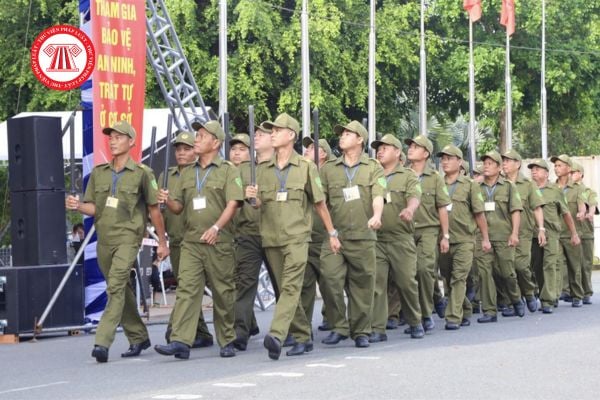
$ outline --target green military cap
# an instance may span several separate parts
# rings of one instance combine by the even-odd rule
[[[195,134],[190,132],[185,131],[181,131],[176,137],[173,143],[174,147],[178,144],[184,144],[192,147],[194,146]]]
[[[441,157],[443,155],[455,156],[461,159],[463,158],[463,154],[461,150],[456,146],[449,144],[444,147],[441,151],[436,154],[437,157]]]
[[[573,165],[571,158],[567,155],[566,154],[562,154],[560,155],[551,157],[551,162],[554,163],[557,161],[559,161],[563,162],[569,166],[570,167],[574,166]]]
[[[265,126],[264,127],[270,130],[274,127],[281,128],[287,128],[293,131],[297,134],[301,133],[300,132],[300,126],[298,121],[286,113],[282,113],[273,121],[266,121],[261,124],[261,127]]]
[[[334,133],[338,136],[342,134],[344,130],[347,130],[355,133],[362,137],[365,144],[368,140],[368,132],[366,129],[359,121],[354,120],[344,126],[340,124],[334,126]]]
[[[404,140],[405,144],[409,145],[413,143],[426,149],[429,153],[431,156],[433,153],[433,146],[432,142],[425,136],[423,135],[419,135],[413,138],[409,138]]]
[[[113,130],[117,132],[128,136],[132,139],[135,139],[136,135],[135,129],[125,120],[121,120],[115,124],[111,127],[104,128],[102,131],[105,135],[110,135]]]
[[[576,162],[572,162],[572,165],[571,172],[580,172],[583,176],[584,172],[584,168],[580,163]]]
[[[232,146],[238,143],[242,143],[244,145],[249,148],[250,146],[250,139],[247,133],[239,133],[235,135],[234,135],[232,139],[230,141],[230,146]]]
[[[505,158],[517,161],[521,161],[522,159],[521,155],[515,150],[513,149],[511,149],[502,154],[502,158]]]
[[[482,165],[480,164],[475,164],[475,165],[472,171],[473,173],[474,174],[481,175],[483,174]]]
[[[372,142],[371,144],[371,148],[376,149],[381,145],[384,144],[393,146],[402,151],[402,145],[401,141],[392,134],[386,134],[380,139]]]
[[[330,146],[328,142],[324,139],[319,139],[318,144],[320,148],[323,148],[327,155],[327,159],[333,158],[333,154]],[[313,137],[307,136],[302,139],[302,143],[304,147],[308,147],[310,145],[314,143]]]
[[[528,164],[528,168],[531,169],[535,166],[545,169],[548,171],[549,171],[549,167],[547,163],[544,159],[539,158],[533,160]]]
[[[485,159],[489,158],[498,163],[499,164],[503,163],[502,162],[502,159],[500,154],[496,151],[490,151],[481,157],[481,161],[485,161]]]
[[[203,124],[197,121],[192,123],[192,128],[197,131],[201,128],[203,128],[219,140],[222,141],[225,139],[225,133],[219,122],[215,120],[211,120]]]
[[[265,122],[267,122],[266,120],[259,125],[255,126],[255,130],[260,130],[267,133],[271,133],[272,131],[273,130],[264,126]]]

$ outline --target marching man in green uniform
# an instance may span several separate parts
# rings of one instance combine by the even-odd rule
[[[535,159],[528,166],[531,171],[532,178],[543,196],[546,203],[543,208],[543,212],[546,242],[544,246],[540,245],[537,237],[533,237],[532,256],[532,264],[539,290],[539,295],[543,314],[549,314],[553,312],[553,306],[557,304],[560,287],[557,283],[560,270],[559,263],[560,258],[559,239],[562,228],[560,219],[562,217],[571,234],[571,243],[577,247],[580,243],[573,219],[569,211],[564,195],[555,183],[548,182],[549,168],[545,160]]]
[[[290,356],[301,355],[312,350],[311,327],[301,303],[300,298],[307,259],[312,226],[312,207],[314,206],[330,235],[329,246],[332,252],[337,253],[340,247],[325,201],[320,178],[315,164],[295,152],[293,146],[300,129],[299,122],[284,112],[272,122],[268,121],[262,124],[268,129],[272,129],[271,139],[275,154],[271,161],[260,164],[257,171],[257,186],[247,186],[245,196],[261,210],[260,228],[262,243],[276,279],[279,295],[269,333],[264,337],[264,346],[268,351],[269,358],[276,360],[280,358],[282,343],[289,332],[297,342],[286,354]]]
[[[489,235],[492,251],[481,255],[477,266],[480,274],[481,298],[484,315],[478,319],[479,323],[497,322],[497,294],[494,279],[494,273],[507,290],[507,294],[515,309],[516,314],[520,317],[524,317],[524,305],[522,301],[514,266],[515,248],[519,242],[520,213],[522,208],[519,192],[513,183],[504,179],[500,175],[502,160],[500,154],[495,151],[491,151],[482,156],[484,181],[479,185],[484,201],[484,207],[487,223],[490,228]]]
[[[236,246],[235,250],[236,266],[235,280],[236,284],[235,322],[236,338],[234,342],[235,348],[242,351],[246,350],[249,338],[258,331],[254,311],[254,305],[261,266],[263,262],[269,267],[262,245],[259,227],[260,211],[251,206],[248,202],[244,202],[234,218]],[[245,134],[239,134],[234,136],[230,142],[231,147],[230,158],[234,163],[240,162],[238,166],[244,187],[251,185],[250,137]],[[255,136],[256,163],[258,164],[269,161],[273,154],[270,135],[271,131],[262,126],[256,127]]]
[[[163,355],[172,355],[180,359],[189,359],[190,347],[194,342],[206,281],[211,285],[214,308],[214,326],[221,357],[235,357],[233,342],[235,338],[234,323],[235,286],[234,279],[233,237],[231,220],[243,200],[242,184],[238,169],[231,163],[222,159],[218,154],[225,136],[223,129],[217,121],[210,121],[203,124],[195,123],[191,126],[197,131],[193,149],[198,156],[197,162],[183,170],[178,184],[172,192],[160,190],[159,200],[165,203],[170,210],[176,214],[184,213],[185,224],[175,305],[173,311],[171,341],[168,345],[157,345],[154,350]]]
[[[382,168],[377,161],[369,158],[363,151],[368,138],[367,130],[357,121],[353,121],[344,126],[336,125],[333,131],[340,137],[339,146],[344,154],[336,160],[328,162],[321,170],[321,177],[334,224],[339,230],[339,237],[343,244],[341,252],[337,253],[324,244],[321,252],[322,294],[327,301],[326,308],[327,319],[333,330],[322,342],[331,346],[351,336],[357,347],[369,347],[368,338],[372,331],[371,320],[376,271],[376,232],[381,226],[381,219],[383,211],[386,182]],[[346,305],[344,297],[344,289],[348,295],[348,319],[346,315]],[[338,234],[330,231],[330,236]]]
[[[437,247],[439,242],[439,253],[446,253],[449,249],[448,213],[446,208],[451,202],[444,181],[437,171],[428,166],[428,162],[433,153],[433,144],[427,137],[420,135],[414,138],[404,140],[408,147],[407,157],[411,164],[411,168],[416,174],[422,189],[421,203],[414,218],[415,224],[415,240],[417,247],[417,280],[419,284],[419,297],[421,312],[423,316],[423,325],[426,332],[433,330],[435,326],[432,316],[434,306],[433,299],[435,282],[437,278]],[[441,232],[442,239],[438,241]],[[409,329],[404,331],[409,334]]]
[[[525,298],[529,311],[534,313],[537,309],[537,300],[535,296],[535,283],[533,279],[531,268],[531,250],[535,227],[537,226],[537,239],[539,247],[544,247],[546,240],[543,213],[542,207],[545,203],[543,196],[534,183],[520,172],[521,164],[521,156],[516,150],[512,149],[502,154],[502,166],[506,179],[514,183],[518,191],[522,202],[523,210],[520,221],[519,230],[519,243],[515,250],[515,269],[521,293]],[[515,310],[508,308],[501,312],[503,316],[515,316]]]
[[[313,207],[313,224],[308,253],[308,260],[305,272],[301,296],[302,305],[307,317],[308,322],[312,324],[312,319],[316,294],[316,287],[321,278],[320,265],[320,257],[322,244],[327,237],[327,232],[321,220]],[[328,143],[325,139],[319,139],[318,144],[318,153],[319,159],[315,162],[314,140],[309,136],[305,136],[302,141],[305,148],[304,156],[308,159],[316,163],[322,168],[325,163],[335,158]],[[321,313],[324,315],[326,301],[324,299]],[[325,319],[323,324],[328,324]]]
[[[594,230],[593,219],[597,206],[597,193],[583,183],[584,169],[580,163],[573,162],[573,167],[571,171],[571,176],[575,184],[583,186],[584,190],[583,195],[585,201],[587,212],[584,220],[576,222],[581,234],[582,260],[582,286],[584,293],[582,303],[587,305],[592,304],[591,297],[593,295],[592,276],[592,269],[594,253]]]
[[[376,150],[377,158],[383,167],[387,186],[385,197],[386,199],[382,216],[382,226],[377,233],[376,254],[376,279],[372,313],[372,332],[368,340],[372,343],[387,341],[386,327],[388,316],[388,276],[392,277],[389,283],[398,289],[404,317],[410,326],[412,338],[424,338],[424,330],[422,324],[416,276],[416,246],[414,240],[414,226],[413,217],[419,205],[421,194],[420,184],[412,171],[402,166],[400,162],[402,144],[393,134],[386,134],[379,140],[372,142],[371,147]]]
[[[141,351],[150,347],[148,332],[139,314],[134,293],[130,285],[130,272],[139,250],[146,228],[146,222],[148,213],[159,238],[157,253],[159,260],[169,255],[164,226],[157,199],[157,184],[151,169],[141,164],[136,164],[130,157],[129,153],[135,142],[136,131],[125,121],[121,121],[109,128],[104,128],[103,133],[107,135],[113,160],[109,163],[96,166],[90,176],[83,203],[80,202],[78,196],[67,196],[65,208],[94,217],[98,239],[97,248],[98,263],[107,283],[108,302],[97,328],[94,348],[91,355],[99,362],[106,362],[108,358],[109,348],[114,340],[117,326],[121,324],[130,344],[129,350],[122,357],[138,356]]]
[[[581,246],[574,246],[571,240],[571,234],[565,222],[563,222],[560,238],[560,248],[562,252],[562,256],[559,260],[559,265],[561,268],[558,278],[558,288],[562,288],[563,273],[565,267],[567,270],[570,293],[572,300],[572,307],[581,307],[584,294],[582,283],[582,258],[583,256]],[[575,185],[571,178],[572,161],[569,156],[564,154],[559,156],[555,156],[551,158],[557,178],[557,184],[565,196],[571,215],[576,222],[585,219],[586,211],[583,186]]]
[[[461,173],[462,151],[454,145],[447,145],[436,155],[441,158],[441,163],[445,176],[445,183],[452,201],[446,208],[449,216],[449,227],[450,243],[449,252],[440,255],[439,264],[442,274],[445,278],[449,300],[445,315],[446,321],[445,330],[456,330],[463,326],[469,326],[472,313],[471,303],[466,296],[466,287],[467,279],[472,267],[474,251],[476,224],[482,236],[481,251],[488,252],[491,248],[488,233],[488,226],[485,218],[483,197],[477,183]]]
[[[195,134],[188,132],[182,132],[177,135],[173,144],[175,148],[175,156],[177,165],[168,169],[169,178],[167,184],[167,189],[171,191],[177,186],[181,173],[185,167],[194,163],[197,157],[194,151],[194,142]],[[173,274],[176,280],[178,280],[181,249],[181,243],[183,238],[185,221],[183,215],[178,215],[165,208],[163,214],[165,225],[169,240],[170,257]],[[192,347],[196,348],[209,347],[213,345],[213,338],[208,329],[201,310],[195,339]],[[172,328],[172,323],[171,319],[173,315],[172,312],[165,336],[168,343],[170,340],[170,335]],[[159,178],[159,183],[163,183],[163,171]]]

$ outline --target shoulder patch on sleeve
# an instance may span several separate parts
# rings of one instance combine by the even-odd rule
[[[477,196],[479,200],[483,202],[484,201],[483,194],[480,192],[478,192]]]
[[[152,178],[151,185],[154,188],[152,189],[158,190],[158,186],[156,181],[157,180],[153,179]]]
[[[315,178],[315,182],[320,189],[322,189],[322,182],[320,176],[318,176]]]
[[[417,183],[416,187],[415,185],[417,192],[418,190],[419,194],[422,194],[422,188],[420,183]]]
[[[540,188],[536,189],[536,193],[538,196],[539,197],[543,197],[543,195],[540,189],[538,189]]]
[[[235,182],[241,189],[242,185],[242,181],[240,177],[237,177],[235,178]]]
[[[387,182],[385,178],[383,177],[379,177],[377,181],[379,185],[385,189],[386,187],[387,189]]]
[[[445,187],[444,185],[443,190],[446,195],[449,195],[449,192],[446,186]]]

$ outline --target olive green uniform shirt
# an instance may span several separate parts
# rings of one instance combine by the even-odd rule
[[[363,154],[360,158],[358,164],[352,167],[345,166],[343,156],[342,156],[325,164],[321,171],[321,176],[324,190],[327,196],[327,200],[332,219],[335,227],[338,231],[340,240],[377,240],[376,232],[368,228],[368,221],[373,215],[373,201],[375,197],[385,197],[386,181],[383,170],[379,162]],[[360,198],[354,200],[346,201],[344,195],[344,189],[353,187],[357,185]],[[348,176],[352,177],[351,181]]]
[[[581,234],[581,223],[577,219],[578,208],[580,204],[585,204],[584,192],[584,188],[582,185],[578,185],[570,180],[561,190],[564,195],[570,212],[575,222],[575,226],[578,233]],[[562,229],[560,237],[563,238],[570,238],[571,234],[564,220],[562,220]]]
[[[507,241],[512,232],[512,212],[521,211],[523,208],[519,193],[515,185],[511,182],[501,177],[499,177],[495,185],[490,187],[483,182],[480,185],[480,190],[484,200],[484,208],[486,202],[495,202],[495,211],[485,211],[487,222],[489,229],[489,237],[490,241]]]
[[[214,225],[226,207],[229,201],[243,201],[242,184],[238,169],[231,162],[223,160],[220,156],[216,156],[208,167],[204,168],[197,162],[187,167],[181,172],[181,176],[170,197],[174,200],[180,202],[184,207],[183,213],[185,222],[184,241],[199,242],[203,233]],[[217,242],[233,242],[232,222],[228,224],[220,228]],[[204,198],[204,208],[194,209],[194,204],[200,197]]]
[[[256,236],[260,235],[259,223],[260,219],[260,210],[253,207],[247,202],[244,202],[241,208],[237,212],[233,220],[235,228],[235,235],[251,235]],[[250,161],[244,161],[238,167],[240,173],[244,189],[251,184],[251,166]]]
[[[533,210],[538,207],[543,206],[545,202],[543,195],[537,188],[534,182],[520,174],[519,172],[515,185],[516,186],[522,201],[523,211],[521,214],[521,218],[519,230],[519,236],[525,238],[531,238],[533,235],[535,226],[536,226]]]
[[[543,208],[544,222],[544,226],[548,234],[551,233],[557,235],[562,231],[562,216],[570,212],[564,196],[560,189],[555,183],[547,182],[545,186],[539,189],[543,196],[546,203]]]
[[[280,171],[276,165],[276,155],[269,161],[260,164],[257,169],[258,196],[261,202],[260,213],[260,231],[263,247],[277,247],[295,243],[310,242],[312,225],[312,205],[325,199],[316,165],[294,151],[291,156],[287,166]],[[285,201],[277,201],[278,193],[287,192]]]
[[[163,217],[165,225],[165,229],[169,238],[170,245],[179,245],[183,239],[185,221],[182,214],[179,215],[175,214],[165,207],[163,211]],[[169,178],[167,184],[167,188],[170,194],[178,184],[181,174],[178,166],[168,168],[168,172]],[[164,172],[159,175],[159,181],[162,186]]]
[[[438,208],[447,206],[451,201],[443,179],[437,171],[427,166],[422,175],[418,177],[422,190],[421,203],[414,216],[415,226],[417,229],[429,227],[440,227],[440,222],[439,217]]]
[[[581,239],[594,239],[594,229],[593,222],[586,219],[583,221],[577,221],[578,226],[577,229],[581,234]],[[581,183],[579,185],[583,186],[583,195],[584,201],[586,205],[586,213],[589,208],[597,205],[597,201],[595,192],[590,188]]]
[[[452,201],[451,206],[447,206],[449,218],[449,233],[450,237],[449,241],[451,244],[473,242],[477,226],[475,222],[474,214],[484,212],[484,198],[479,187],[479,184],[465,176],[459,175],[455,182],[446,186]]]
[[[121,172],[114,171],[113,163],[101,164],[94,168],[89,179],[83,202],[95,204],[95,226],[98,233],[98,243],[108,245],[131,244],[140,244],[144,235],[147,219],[147,205],[157,205],[157,191],[158,187],[152,170],[142,164],[136,164],[130,157]],[[111,196],[119,200],[116,208],[107,206],[107,200]]]
[[[415,198],[421,200],[421,187],[413,171],[398,164],[391,173],[385,176],[387,187],[385,198],[386,200],[382,216],[382,227],[378,230],[377,235],[378,241],[392,241],[397,240],[398,235],[405,234],[413,235],[414,231],[414,222],[406,222],[399,218],[400,212],[406,208],[410,199]]]

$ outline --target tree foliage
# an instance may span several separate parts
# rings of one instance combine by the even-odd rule
[[[270,119],[283,110],[299,117],[301,112],[300,16],[301,0],[229,0],[228,5],[229,34],[228,53],[228,106],[235,131],[246,131],[247,106],[254,103],[258,120]],[[600,101],[600,0],[547,1],[547,80],[550,153],[600,154],[600,122],[597,115]],[[329,136],[334,123],[367,117],[369,0],[309,0],[311,106],[320,108],[322,133]],[[20,111],[73,109],[79,100],[79,91],[63,92],[50,91],[36,81],[29,68],[29,47],[34,37],[43,29],[57,23],[78,24],[77,0],[34,0],[29,13],[29,0],[15,0],[10,7],[0,7],[0,118],[5,119]],[[377,8],[377,131],[404,136],[403,128],[418,105],[419,57],[419,0],[378,0]],[[443,127],[450,127],[468,114],[468,21],[460,0],[430,0],[426,15],[428,107],[431,121],[435,120]],[[517,29],[511,41],[511,56],[514,144],[526,157],[540,154],[540,80],[541,0],[517,1]],[[474,25],[478,127],[492,134],[479,147],[480,152],[499,142],[505,105],[504,85],[505,31],[499,23],[500,0],[483,0],[483,18]],[[218,72],[218,0],[165,0],[197,82],[206,103],[218,110],[219,77]],[[152,70],[148,67],[146,103],[149,107],[165,106]]]

